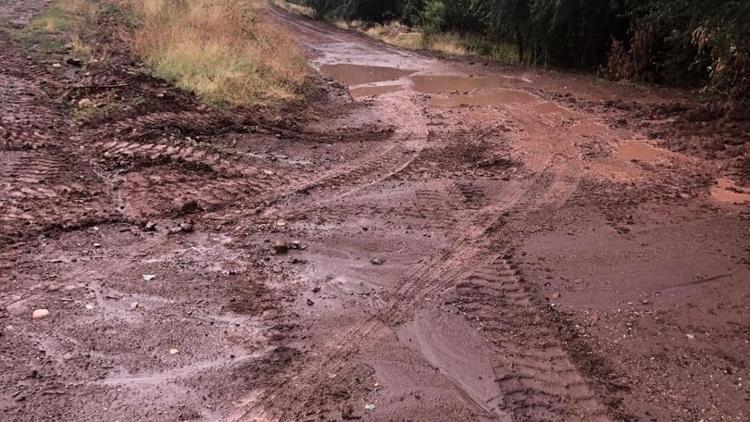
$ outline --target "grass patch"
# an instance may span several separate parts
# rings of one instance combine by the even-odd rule
[[[90,26],[99,14],[99,3],[92,0],[56,0],[37,17],[22,28],[11,31],[15,40],[27,48],[35,58],[44,61],[60,59],[61,55],[76,58],[86,62],[90,61],[92,56],[92,49],[81,39],[80,35],[85,27]]]
[[[494,61],[506,64],[519,64],[518,57],[515,47],[512,43],[492,41],[484,36],[476,34],[466,34],[458,36],[459,43],[467,50],[469,54],[488,58]]]
[[[65,57],[75,57],[86,63],[94,63],[92,48],[83,41],[90,39],[92,34],[116,33],[116,37],[125,39],[132,47],[132,52],[143,60],[156,75],[198,95],[205,103],[217,107],[252,106],[298,100],[304,96],[304,82],[307,75],[307,64],[301,49],[280,29],[262,19],[262,8],[266,4],[260,0],[56,0],[40,16],[24,27],[13,31],[15,38],[39,59],[46,62],[57,61]],[[96,45],[99,55],[111,53],[110,45]],[[86,115],[92,111],[83,109],[81,115]],[[118,24],[112,28],[113,16]]]
[[[298,99],[307,73],[307,65],[301,49],[279,29],[261,19],[259,15],[260,2],[249,2],[245,0],[184,0],[180,1],[162,0],[131,0],[139,25],[134,34],[134,49],[154,70],[157,75],[174,82],[177,86],[194,92],[207,103],[217,106],[250,106]]]
[[[73,26],[74,22],[74,17],[63,8],[64,3],[59,2],[46,10],[41,16],[33,20],[26,28],[31,31],[60,32],[70,30]]]

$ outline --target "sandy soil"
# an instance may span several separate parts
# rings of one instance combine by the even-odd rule
[[[322,76],[312,103],[289,110],[216,112],[203,107],[190,95],[138,71],[124,50],[107,65],[81,69],[66,62],[65,51],[41,61],[2,31],[0,39],[0,420],[220,420],[224,421],[403,420],[595,421],[624,420],[744,421],[750,417],[747,357],[750,353],[750,214],[748,123],[741,110],[705,108],[682,91],[620,85],[563,73],[502,67],[471,60],[445,60],[388,46],[271,8],[267,17],[286,27],[309,52],[310,63]],[[71,104],[113,96],[120,99],[112,111],[82,122],[70,115]],[[23,26],[45,2],[5,2],[0,8],[6,19]],[[42,308],[50,314],[32,318]]]

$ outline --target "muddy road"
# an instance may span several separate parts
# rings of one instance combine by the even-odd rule
[[[266,17],[287,28],[308,51],[312,67],[322,75],[318,97],[311,107],[273,114],[229,115],[212,111],[165,82],[131,72],[129,59],[95,71],[64,69],[34,59],[5,31],[0,32],[0,364],[0,420],[220,420],[224,421],[401,420],[596,421],[634,420],[743,421],[750,417],[747,358],[750,354],[750,201],[744,123],[712,135],[712,144],[726,140],[723,150],[705,149],[695,134],[675,130],[676,114],[653,112],[666,104],[691,101],[687,92],[619,85],[574,75],[439,58],[402,50],[271,8]],[[64,95],[85,86],[86,93],[115,89],[122,99],[138,96],[139,103],[83,125],[71,118]],[[6,2],[0,11],[21,26],[37,11],[33,2]]]

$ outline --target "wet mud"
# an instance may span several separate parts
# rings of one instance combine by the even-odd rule
[[[371,66],[348,64],[327,64],[320,67],[321,72],[347,85],[360,85],[374,82],[389,81],[394,81],[415,72],[410,70],[379,66]]]
[[[711,190],[711,197],[715,200],[719,202],[737,204],[744,204],[750,202],[750,190],[741,188],[733,180],[726,178],[721,178],[716,181],[716,185]]]
[[[669,151],[655,147],[642,140],[629,140],[620,144],[615,153],[614,156],[619,159],[628,161],[657,162],[668,162],[670,155]]]
[[[487,106],[507,104],[526,104],[535,102],[535,98],[530,94],[524,91],[506,90],[499,90],[495,89],[490,93],[486,94],[468,95],[457,95],[446,98],[431,98],[430,103],[436,106],[445,107],[478,106],[480,107]]]
[[[45,419],[90,421],[106,419],[260,421],[335,420],[524,421],[745,420],[750,414],[746,398],[749,276],[748,188],[743,186],[736,162],[668,147],[674,143],[635,122],[643,109],[628,105],[672,101],[674,93],[605,83],[573,75],[443,60],[393,48],[271,7],[265,17],[286,28],[308,51],[312,66],[321,72],[311,104],[287,111],[212,111],[170,84],[143,74],[132,84],[127,46],[105,44],[118,53],[104,70],[57,73],[27,57],[23,46],[0,34],[0,183],[0,419],[27,421]],[[124,98],[113,112],[82,122],[69,115],[69,104],[99,93]],[[0,11],[22,23],[44,5],[16,2]],[[66,101],[49,87],[97,86]],[[34,319],[39,308],[50,313]]]
[[[404,87],[400,85],[379,85],[377,86],[365,86],[354,88],[350,88],[350,91],[353,97],[364,97],[377,96],[390,93],[401,91]]]

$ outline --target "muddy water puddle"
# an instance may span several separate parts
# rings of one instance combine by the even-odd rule
[[[413,82],[415,91],[427,94],[469,93],[470,91],[506,88],[510,87],[512,82],[518,82],[519,80],[515,78],[501,76],[485,77],[459,76],[453,75],[415,75],[411,77]]]
[[[365,97],[381,95],[398,91],[405,87],[401,85],[392,84],[384,85],[375,85],[380,82],[397,81],[408,76],[412,83],[411,87],[414,91],[426,94],[447,94],[452,96],[445,98],[435,98],[430,101],[435,105],[447,107],[470,106],[487,106],[514,103],[532,103],[537,101],[535,97],[529,93],[521,90],[508,89],[512,81],[518,83],[519,79],[501,76],[481,77],[446,75],[415,75],[416,70],[404,69],[394,67],[362,65],[340,63],[321,65],[320,72],[350,87],[353,97]],[[553,103],[540,103],[538,112],[566,114],[567,110]]]
[[[403,85],[382,85],[380,86],[367,86],[363,87],[351,88],[350,91],[353,97],[358,98],[375,96],[382,95],[390,93],[399,91],[403,89]]]
[[[458,95],[445,98],[431,98],[429,102],[433,105],[441,107],[481,106],[488,106],[508,104],[529,104],[535,102],[536,98],[530,94],[524,91],[505,89],[498,89],[489,94],[469,95]]]
[[[559,115],[563,117],[573,117],[574,113],[568,109],[557,104],[553,102],[541,102],[543,103],[535,104],[534,109],[538,112],[544,114],[552,114]]]
[[[508,88],[518,79],[501,76],[481,77],[446,75],[414,75],[410,77],[413,83],[413,90],[421,93],[428,94],[450,95],[449,97],[431,98],[430,103],[435,106],[446,107],[477,106],[483,107],[488,106],[519,103],[524,104],[536,102],[536,98],[528,92]]]
[[[726,178],[721,178],[717,180],[717,184],[711,189],[711,195],[712,199],[718,202],[734,204],[741,204],[750,203],[750,189],[740,188],[733,180]]]
[[[346,85],[353,86],[385,81],[395,81],[416,72],[415,70],[402,69],[392,67],[374,66],[347,64],[329,64],[321,66],[320,71],[324,74]]]

